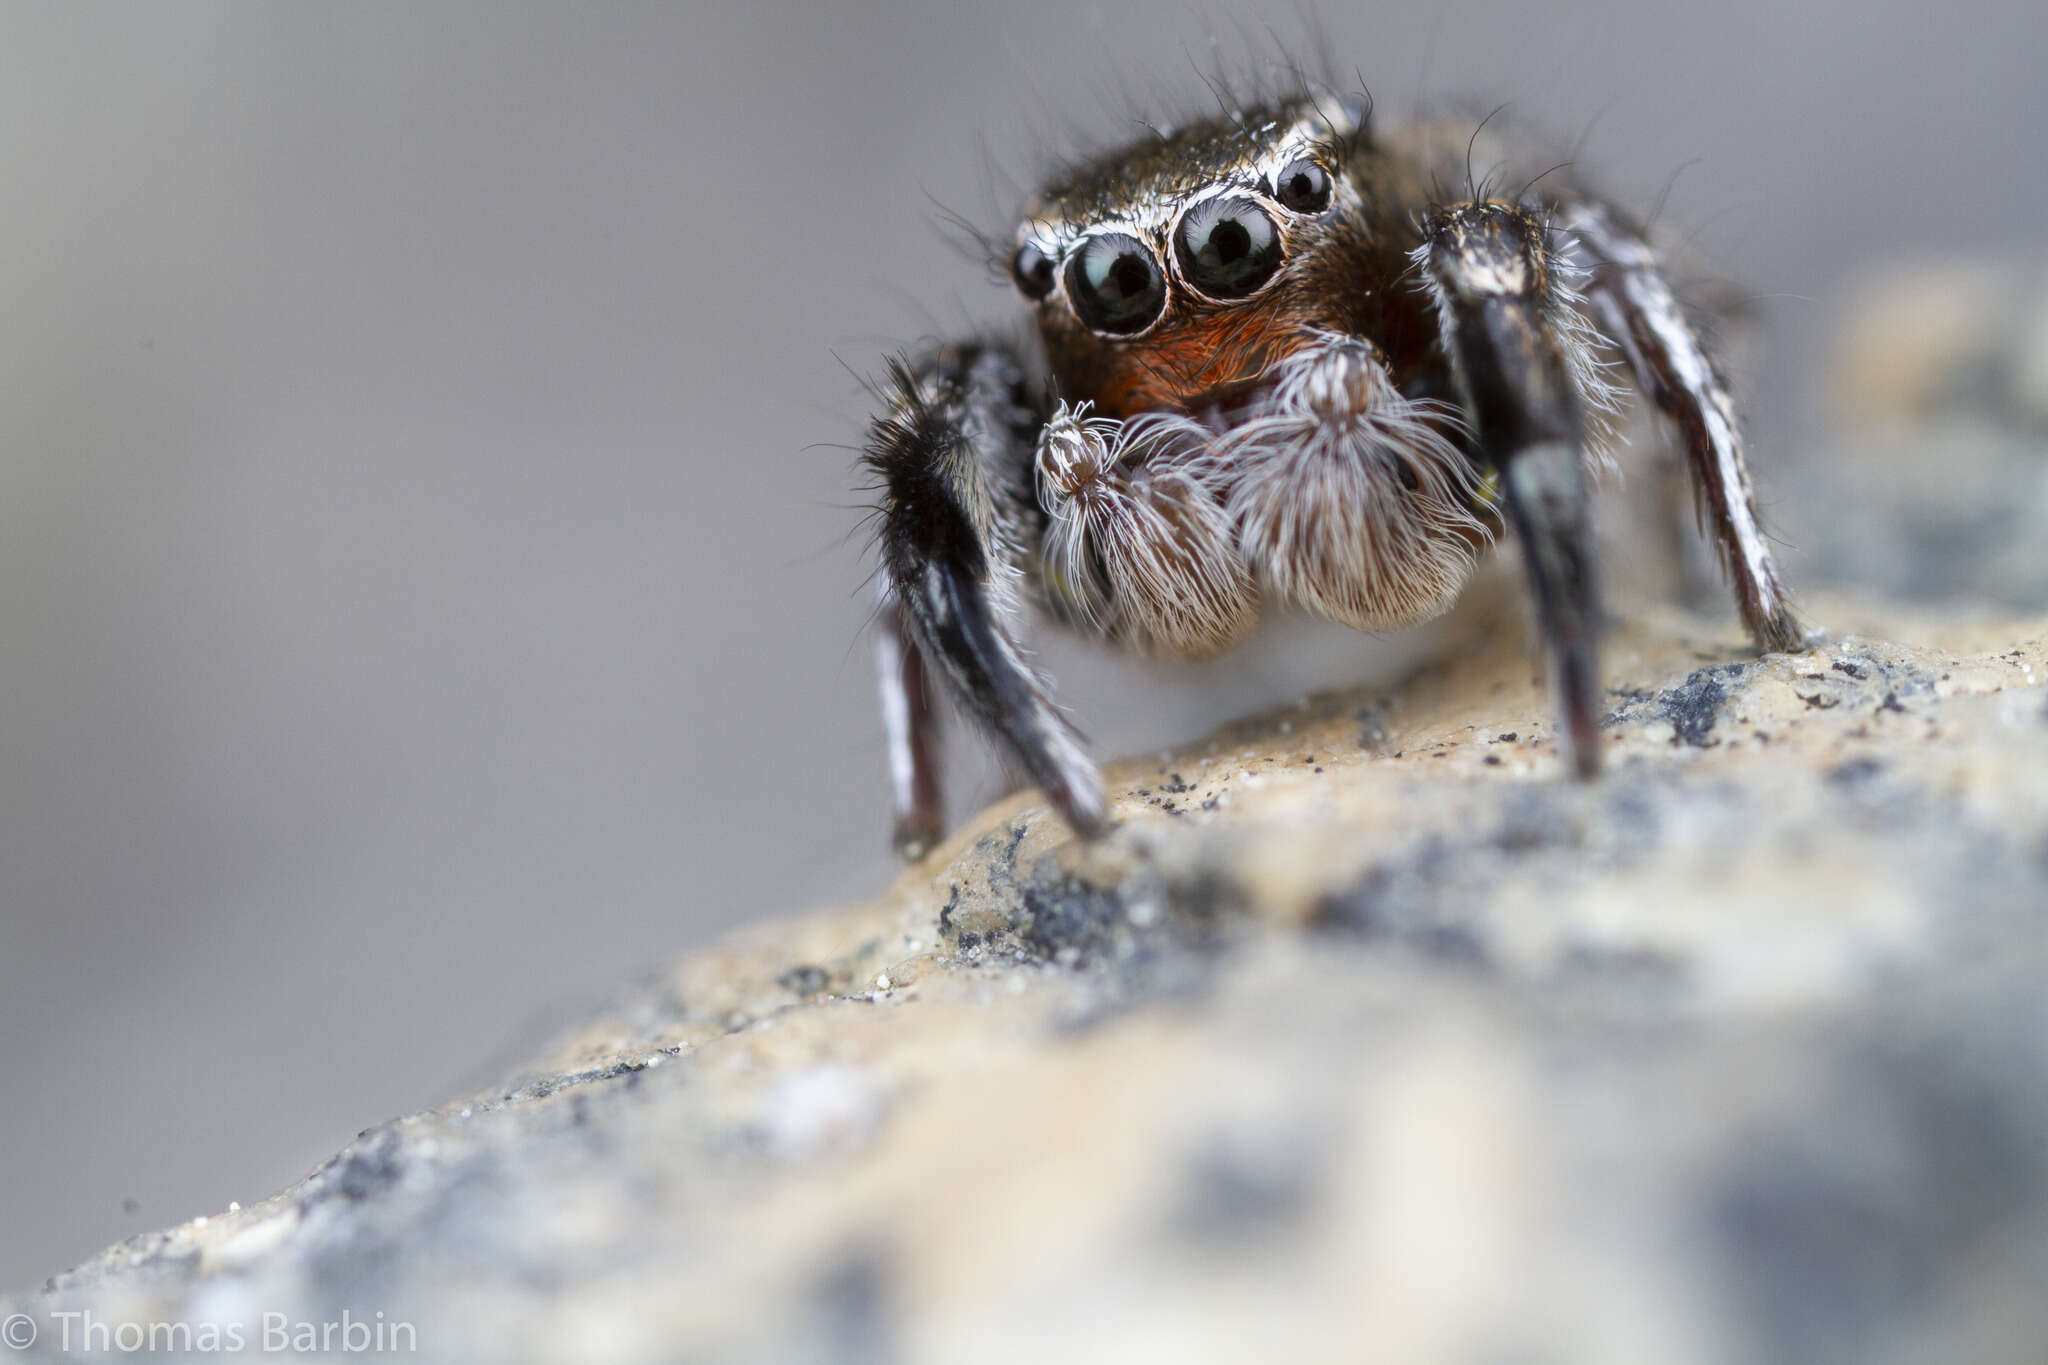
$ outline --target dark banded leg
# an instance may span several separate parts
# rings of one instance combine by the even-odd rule
[[[940,767],[941,723],[923,653],[912,638],[891,586],[885,584],[877,625],[878,690],[885,724],[890,776],[893,848],[908,861],[920,859],[939,841],[945,827]]]
[[[1583,461],[1583,408],[1553,315],[1561,303],[1542,223],[1521,210],[1496,202],[1472,202],[1440,209],[1430,214],[1417,258],[1438,308],[1443,347],[1453,367],[1476,442],[1484,459],[1498,472],[1507,514],[1519,541],[1550,663],[1554,701],[1573,768],[1580,777],[1594,776],[1600,765],[1597,718],[1600,689],[1598,661],[1599,605],[1593,535]]]
[[[879,543],[894,632],[884,637],[884,710],[891,706],[891,680],[902,686],[902,729],[891,733],[891,759],[905,758],[907,782],[897,785],[898,845],[915,853],[939,836],[936,777],[928,771],[936,756],[928,744],[923,756],[930,800],[920,796],[918,745],[931,739],[931,727],[916,721],[917,692],[936,682],[990,735],[1079,835],[1094,836],[1105,828],[1105,806],[1098,772],[1013,639],[1014,591],[1023,540],[1034,513],[1029,481],[1039,417],[1021,404],[1021,374],[1011,358],[988,346],[942,347],[914,366],[892,364],[884,414],[875,422],[863,457],[881,490]]]
[[[1801,649],[1805,633],[1787,598],[1758,519],[1739,426],[1727,387],[1680,307],[1657,256],[1642,234],[1605,206],[1580,202],[1564,206],[1565,220],[1594,268],[1587,294],[1601,326],[1621,347],[1641,388],[1680,431],[1686,447],[1695,499],[1733,587],[1742,619],[1757,645],[1768,652]]]

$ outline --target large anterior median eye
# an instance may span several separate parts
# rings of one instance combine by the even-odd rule
[[[1203,294],[1215,299],[1234,299],[1249,296],[1267,282],[1279,268],[1282,254],[1276,226],[1268,214],[1253,200],[1231,196],[1221,196],[1203,201],[1186,210],[1175,236],[1175,246],[1183,276]]]
[[[1104,233],[1090,238],[1075,252],[1068,267],[1067,286],[1077,312],[1087,325],[1100,332],[1122,335],[1144,331],[1165,308],[1166,281],[1154,254],[1138,239],[1122,233]]]

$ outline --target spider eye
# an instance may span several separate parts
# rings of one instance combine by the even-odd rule
[[[1158,262],[1143,242],[1123,233],[1103,233],[1088,240],[1074,255],[1068,269],[1068,291],[1082,320],[1096,331],[1121,335],[1144,331],[1163,311],[1166,299],[1166,283]]]
[[[1052,291],[1055,280],[1055,261],[1032,243],[1026,242],[1018,247],[1011,261],[1011,269],[1016,286],[1029,299],[1035,301],[1043,300]]]
[[[1282,169],[1275,181],[1275,198],[1286,208],[1296,213],[1309,214],[1319,213],[1329,206],[1331,195],[1331,179],[1326,170],[1314,159],[1303,157],[1295,160]]]
[[[1282,253],[1276,226],[1265,210],[1249,199],[1225,196],[1202,201],[1185,212],[1175,236],[1176,249],[1184,276],[1205,295],[1217,299],[1235,299],[1250,295],[1272,278],[1281,263]]]

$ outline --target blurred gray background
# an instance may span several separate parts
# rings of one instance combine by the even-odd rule
[[[484,1082],[613,984],[730,925],[864,894],[884,882],[881,746],[859,634],[868,609],[848,452],[866,407],[854,381],[891,343],[1009,313],[1010,299],[936,229],[939,204],[999,228],[1014,198],[989,168],[1029,173],[1048,124],[1117,126],[1103,89],[1155,90],[1164,109],[1197,103],[1210,32],[1233,54],[1300,31],[1295,10],[1069,3],[686,6],[40,4],[0,3],[0,1038],[0,1285],[24,1287],[119,1237],[271,1193],[370,1123]],[[1875,261],[1922,252],[2037,249],[2048,234],[2046,11],[2036,0],[1925,6],[1900,0],[1744,0],[1716,5],[1465,3],[1324,6],[1326,41],[1394,113],[1425,95],[1499,102],[1569,141],[1598,117],[1584,161],[1623,197],[1647,205],[1682,164],[1670,212],[1769,303],[1773,358],[1756,431],[1764,470],[1808,439],[1816,353],[1849,279]],[[1061,674],[1105,750],[1164,742],[1190,719],[1142,679],[1062,654]],[[1252,693],[1291,683],[1279,663],[1253,668]]]

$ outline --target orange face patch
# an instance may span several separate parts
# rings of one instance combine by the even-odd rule
[[[1304,323],[1277,292],[1273,302],[1263,305],[1236,304],[1195,316],[1165,319],[1150,335],[1130,341],[1099,344],[1088,365],[1094,379],[1089,396],[1103,416],[1125,418],[1150,410],[1188,411],[1205,404],[1221,391],[1256,382],[1309,340]]]

